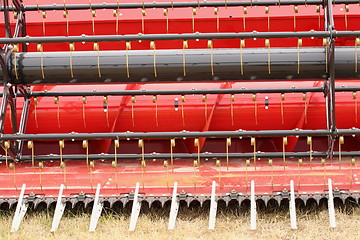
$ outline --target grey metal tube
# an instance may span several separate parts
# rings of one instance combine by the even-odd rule
[[[129,75],[128,79],[126,68],[126,51],[99,51],[101,77],[98,76],[98,53],[94,51],[84,52],[72,52],[72,66],[74,78],[70,76],[70,52],[43,52],[43,58],[45,79],[42,79],[40,63],[42,53],[37,52],[21,53],[16,53],[17,69],[20,82],[24,81],[28,83],[80,83],[103,82],[139,82],[180,81],[207,81],[211,80],[230,81],[283,79],[287,80],[296,79],[322,79],[326,78],[325,67],[325,49],[320,47],[308,48],[300,48],[300,74],[297,73],[298,63],[298,48],[270,48],[271,73],[268,72],[268,48],[248,48],[242,50],[243,66],[243,76],[240,71],[240,49],[185,49],[186,77],[183,72],[183,50],[156,50],[156,67],[157,77],[154,76],[154,50],[136,50],[128,51]],[[354,47],[337,47],[335,65],[337,78],[360,78],[360,73],[355,73],[354,68],[355,64]],[[214,77],[211,73],[211,54],[213,54]],[[14,63],[12,70],[14,74]]]
[[[25,5],[23,8],[24,11],[30,11],[61,10],[68,9],[66,10],[107,9],[117,9],[150,8],[168,8],[203,7],[222,7],[229,6],[227,7],[244,6],[267,6],[290,5],[322,5],[324,1],[320,0],[283,0],[280,2],[277,0],[273,1],[219,1],[211,2],[203,1],[195,2],[197,1],[189,2],[163,2],[141,3],[140,1],[137,3],[113,3],[93,4],[73,4],[68,4],[65,6],[61,4],[45,5]],[[358,0],[334,0],[334,4],[349,4],[358,3]],[[0,7],[0,11],[4,11],[4,7]],[[11,11],[15,8],[9,7]]]
[[[151,139],[156,138],[160,139],[183,138],[195,138],[202,137],[211,138],[234,137],[264,137],[287,136],[328,136],[331,134],[330,130],[323,129],[313,130],[302,130],[273,130],[251,131],[244,131],[240,130],[236,131],[218,131],[196,132],[190,132],[186,131],[178,132],[150,132],[146,133],[142,132],[125,132],[103,133],[80,133],[58,134],[4,134],[0,135],[0,141],[9,140],[45,140],[78,139],[135,139]],[[356,134],[355,130],[352,134]]]
[[[254,158],[254,153],[229,153],[228,155],[225,153],[200,153],[200,159],[225,159],[226,157],[231,158],[243,159],[250,158]],[[104,159],[113,160],[115,156],[114,154],[91,154],[87,156],[83,154],[84,155],[62,155],[62,160],[83,160],[87,159],[92,160],[100,160]],[[257,159],[266,158],[283,158],[283,152],[257,152],[256,156]],[[167,153],[155,153],[151,154],[144,154],[144,159],[170,159],[171,155]],[[116,156],[118,160],[128,160],[132,159],[134,160],[138,160],[142,159],[142,154],[117,154]],[[175,159],[197,159],[198,155],[197,153],[192,154],[186,153],[175,153],[171,156]],[[34,160],[39,161],[45,161],[60,160],[60,155],[39,155],[38,156],[34,156]],[[309,152],[286,152],[285,155],[288,158],[309,158]],[[360,152],[356,151],[347,152],[342,151],[341,154],[342,157],[356,157],[360,156]],[[323,157],[327,157],[327,152],[313,152],[311,157],[318,158]],[[31,161],[33,156],[23,156],[18,160],[23,161]],[[334,156],[337,157],[339,156],[339,152],[334,152]],[[4,161],[6,157],[0,157],[0,160]]]

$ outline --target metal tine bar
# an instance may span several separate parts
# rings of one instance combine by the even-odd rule
[[[330,226],[331,228],[335,228],[336,226],[335,211],[334,207],[333,190],[332,185],[332,181],[329,177],[328,182],[328,201],[328,206],[329,216]]]
[[[139,202],[138,196],[139,192],[139,188],[140,184],[138,183],[136,183],[136,184],[133,201],[131,216],[130,220],[130,224],[129,231],[134,231],[136,227],[136,225],[140,211],[141,207],[141,202]]]
[[[217,209],[217,202],[215,198],[216,198],[216,181],[213,181],[212,184],[211,198],[210,203],[210,210],[209,221],[209,225],[208,229],[212,229],[211,230],[215,228],[216,219]]]
[[[283,158],[283,152],[261,152],[256,154],[258,158]],[[101,159],[106,160],[111,160],[115,158],[114,154],[92,154],[87,156],[89,160],[97,160]],[[60,155],[37,155],[39,156],[34,156],[34,160],[39,161],[55,161],[60,160]],[[227,156],[226,153],[200,153],[200,158],[226,159]],[[171,154],[154,153],[152,154],[144,154],[144,159],[171,159]],[[199,154],[181,153],[172,154],[173,159],[193,159],[198,157]],[[305,158],[309,156],[309,152],[286,152],[286,158]],[[141,154],[116,154],[117,159],[139,159],[143,158]],[[86,160],[87,158],[85,154],[81,155],[62,155],[62,160]],[[250,153],[229,153],[228,156],[230,158],[249,158],[253,157],[254,153],[252,152]],[[360,157],[360,151],[353,151],[351,152],[341,152],[341,157]],[[312,155],[313,158],[323,158],[327,157],[328,152],[314,152]],[[32,155],[28,156],[23,156],[17,160],[24,161],[32,161]],[[339,156],[339,152],[334,152],[333,155],[335,157]],[[0,157],[0,161],[4,161],[6,157]]]
[[[174,186],[173,191],[171,203],[170,213],[169,220],[168,228],[169,230],[173,230],[174,229],[177,216],[179,208],[179,201],[177,198],[177,193],[178,183],[176,182],[174,182]]]
[[[11,231],[11,232],[15,232],[19,229],[20,225],[21,222],[26,212],[28,207],[28,203],[24,203],[24,195],[26,187],[26,184],[23,184],[21,190],[16,208],[14,217],[12,222]]]
[[[11,44],[34,43],[43,43],[84,42],[103,42],[134,41],[151,41],[172,40],[176,40],[217,39],[246,39],[257,38],[261,39],[284,38],[326,38],[332,36],[333,38],[344,37],[360,37],[360,31],[307,31],[305,32],[252,32],[230,33],[195,33],[173,34],[155,34],[129,35],[97,35],[67,36],[55,36],[51,37],[47,36],[43,37],[28,37],[0,38],[0,44]]]
[[[209,138],[222,137],[257,137],[261,136],[265,137],[286,136],[327,136],[332,133],[328,130],[323,129],[315,130],[299,130],[272,130],[250,131],[239,130],[235,131],[220,131],[192,132],[188,131],[174,132],[150,132],[146,133],[142,132],[125,132],[103,133],[85,133],[53,134],[24,134],[20,135],[14,134],[4,134],[0,136],[0,141],[9,140],[57,140],[59,139],[66,140],[101,139],[136,139],[163,138],[167,139],[176,138],[185,138],[183,137],[192,138],[205,137]],[[343,131],[344,135],[360,134],[360,129],[355,130],[349,130],[349,132]]]
[[[293,93],[316,92],[324,92],[324,87],[312,87],[310,88],[281,88],[247,89],[206,89],[172,90],[136,90],[114,91],[95,91],[63,92],[50,92],[52,91],[44,92],[32,92],[30,97],[39,97],[72,96],[136,96],[141,96],[145,95],[149,96],[160,95],[190,95],[219,94],[243,94],[266,93]],[[342,87],[337,89],[337,91],[346,92],[360,91],[360,87]]]
[[[61,183],[60,187],[57,200],[55,211],[52,223],[51,232],[55,232],[57,230],[61,219],[66,205],[62,200],[63,195],[64,185],[62,184]]]
[[[101,184],[99,183],[98,182],[96,192],[94,200],[90,223],[89,232],[94,232],[95,230],[100,216],[103,208],[103,203],[99,201],[100,192]]]
[[[289,206],[290,216],[291,228],[293,229],[297,229],[297,223],[296,212],[295,199],[294,182],[292,179],[290,182],[290,197]]]
[[[251,195],[250,199],[251,203],[250,210],[251,210],[250,221],[250,230],[256,230],[256,220],[257,216],[256,209],[255,190],[255,184],[253,179],[251,182]]]
[[[113,3],[91,4],[67,4],[66,6],[61,4],[47,5],[30,5],[24,6],[24,11],[30,11],[63,10],[66,8],[66,10],[83,10],[90,9],[94,10],[99,9],[134,9],[139,8],[143,9],[150,8],[184,8],[211,7],[226,7],[249,6],[279,6],[279,0],[265,1],[261,0],[259,1],[219,1],[209,2],[205,1],[180,2],[166,2],[136,3]],[[322,5],[324,1],[320,0],[282,0],[281,5]],[[344,3],[349,4],[354,4],[359,2],[356,0],[335,0],[334,3],[336,4],[340,4]],[[4,11],[4,7],[0,7],[0,11]],[[10,11],[14,9],[13,7],[9,7]]]
[[[299,129],[289,130],[271,130],[249,131],[242,130],[232,131],[220,131],[192,132],[188,131],[174,132],[150,132],[146,133],[142,132],[125,132],[103,133],[76,133],[62,134],[64,133],[56,134],[23,134],[19,135],[15,134],[2,134],[0,137],[0,141],[12,140],[10,141],[17,140],[69,140],[76,139],[74,140],[93,139],[139,139],[162,138],[168,139],[177,138],[196,138],[200,137],[215,138],[240,137],[270,137],[293,136],[327,136],[331,135],[335,136],[339,136],[360,135],[360,129],[356,128],[350,129],[339,129],[335,132],[330,132],[332,131],[324,129],[312,130],[303,130]]]

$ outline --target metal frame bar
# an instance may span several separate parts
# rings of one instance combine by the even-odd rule
[[[92,35],[70,36],[67,37],[63,36],[41,37],[30,37],[0,38],[0,44],[12,44],[35,43],[53,43],[76,42],[108,42],[131,41],[150,41],[173,40],[177,40],[218,39],[246,39],[257,38],[261,39],[284,38],[326,38],[330,37],[334,38],[341,37],[360,37],[360,31],[308,31],[306,32],[247,32],[235,33],[231,32],[225,33],[195,33],[173,34],[139,34],[117,35]]]
[[[331,159],[332,157],[336,135],[334,135],[336,128],[336,117],[335,110],[336,112],[335,101],[335,40],[333,34],[335,29],[333,11],[332,13],[333,6],[332,4],[333,0],[326,0],[325,3],[325,8],[324,6],[325,11],[324,15],[326,16],[324,19],[325,28],[330,34],[327,41],[328,45],[326,48],[327,54],[327,58],[328,67],[327,65],[328,73],[328,77],[325,83],[325,87],[326,91],[325,93],[326,99],[326,109],[327,123],[327,127],[332,133],[328,139],[328,155]]]
[[[24,7],[24,11],[33,11],[60,10],[76,10],[99,9],[116,9],[157,8],[181,8],[194,7],[192,8],[201,7],[222,7],[255,6],[268,6],[291,5],[323,5],[324,0],[284,0],[280,2],[276,0],[268,1],[263,1],[237,1],[229,2],[223,1],[209,2],[205,1],[199,2],[195,1],[189,2],[162,2],[140,3],[114,3],[92,4],[68,4],[64,5],[60,4],[48,5],[29,5]],[[359,2],[358,0],[334,0],[335,4],[355,4]],[[4,11],[4,7],[0,7],[0,11]],[[9,10],[12,10],[11,6]]]
[[[157,159],[162,160],[171,158],[171,155],[168,153],[154,153],[150,154],[116,154],[117,160],[137,160],[141,161],[143,158],[152,160]],[[225,158],[234,159],[251,159],[254,157],[254,153],[200,153],[200,159],[227,159]],[[83,154],[84,155],[62,155],[62,160],[65,161],[69,160],[74,161],[80,160],[83,161],[87,159],[90,160],[112,160],[115,158],[115,154],[91,154],[87,156]],[[284,152],[257,152],[257,159],[265,158],[280,159],[283,157]],[[33,157],[35,161],[60,161],[60,155],[55,155],[38,155]],[[173,159],[198,159],[198,153],[193,154],[187,153],[174,153],[172,155]],[[286,158],[309,158],[309,152],[285,152]],[[355,151],[343,152],[342,150],[341,155],[343,157],[360,157],[360,151]],[[327,158],[327,152],[313,152],[312,155],[313,158]],[[32,161],[32,156],[22,156],[20,161],[28,162]],[[339,152],[334,152],[333,157],[339,157]],[[5,157],[0,157],[0,161],[4,161]]]

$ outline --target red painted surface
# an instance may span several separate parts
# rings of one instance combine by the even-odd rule
[[[158,96],[157,119],[152,96],[138,96],[133,106],[130,97],[109,96],[108,121],[104,110],[102,97],[88,97],[84,107],[81,97],[60,97],[60,104],[54,104],[54,98],[40,98],[35,112],[35,106],[32,100],[26,133],[119,132],[197,131],[295,129],[326,129],[325,100],[322,93],[307,93],[306,104],[301,93],[288,93],[283,103],[284,113],[282,121],[280,94],[258,94],[255,103],[251,94],[238,94],[232,105],[234,113],[231,117],[230,95],[208,95],[206,105],[200,96],[186,96],[186,101],[182,107],[181,96]],[[325,168],[316,158],[311,169],[309,159],[304,159],[304,165],[299,168],[296,160],[288,159],[284,171],[282,159],[275,159],[273,169],[268,166],[267,159],[258,160],[256,171],[253,162],[247,169],[244,159],[231,159],[228,172],[223,159],[221,169],[215,166],[214,160],[202,160],[200,168],[193,169],[193,160],[175,160],[174,172],[163,167],[163,160],[149,161],[144,173],[139,160],[119,161],[118,176],[116,189],[116,169],[112,168],[110,161],[95,160],[95,167],[90,175],[84,161],[67,161],[66,174],[62,172],[58,162],[46,162],[44,169],[32,168],[30,163],[17,163],[15,172],[6,170],[5,163],[0,163],[0,197],[16,197],[23,182],[27,184],[27,193],[34,192],[47,197],[56,196],[60,184],[66,183],[65,196],[81,192],[94,193],[91,184],[95,187],[98,182],[103,186],[101,193],[105,196],[114,196],[132,191],[137,181],[143,185],[142,194],[171,195],[174,180],[179,183],[179,189],[192,193],[209,195],[212,180],[219,182],[217,194],[227,193],[234,189],[239,192],[248,194],[250,181],[255,180],[257,194],[269,194],[288,188],[290,180],[294,180],[298,193],[320,193],[327,189],[323,179],[331,177],[336,187],[354,192],[360,191],[359,171],[358,164],[350,165],[348,158],[344,158],[340,171],[338,159],[327,160]],[[201,8],[196,11],[194,32],[192,28],[192,8],[169,10],[169,24],[168,33],[218,32],[310,31],[323,29],[315,6],[299,6],[299,13],[295,15],[293,7],[270,7],[269,19],[264,12],[265,7],[248,7],[248,15],[243,15],[243,7],[219,8],[219,30],[217,26],[213,8]],[[27,13],[27,32],[28,36],[105,35],[116,34],[116,21],[111,10],[97,10],[94,34],[92,30],[92,18],[89,10],[69,11],[69,30],[67,34],[63,11],[48,11],[46,20],[39,12]],[[37,85],[32,87],[32,91],[65,91],[147,89],[217,89],[223,87],[231,88],[322,87],[322,81],[305,81],[275,82],[268,83],[189,83],[78,85]],[[337,92],[336,97],[337,128],[359,127],[360,123],[355,110],[359,104],[352,97],[352,93]],[[141,9],[120,10],[118,34],[137,34],[142,32]],[[358,30],[359,5],[351,5],[347,14],[348,26],[345,26],[344,4],[334,6],[336,30]],[[144,34],[167,33],[166,20],[161,9],[148,9],[144,18]],[[257,151],[282,151],[281,138],[258,138]],[[169,140],[147,140],[145,144],[145,152],[169,153]],[[35,142],[35,154],[59,154],[58,141],[43,142]],[[225,139],[212,139],[202,142],[202,152],[225,152]],[[113,146],[107,141],[90,141],[90,154],[113,153]],[[253,152],[249,139],[234,139],[229,152]],[[304,138],[290,138],[285,151],[309,151]],[[118,153],[141,153],[136,141],[121,141]],[[65,142],[64,154],[85,154],[80,142]],[[297,47],[297,39],[272,39],[270,47]],[[239,48],[239,40],[213,40],[214,48]],[[178,140],[174,152],[195,152],[191,140]],[[156,41],[157,49],[182,48],[182,41]],[[125,42],[100,43],[100,50],[125,50]],[[68,43],[58,44],[44,44],[44,51],[69,51]],[[344,151],[358,150],[358,138],[345,138]],[[314,151],[324,151],[327,147],[327,138],[314,138]],[[303,46],[322,46],[322,39],[303,39]],[[248,39],[245,47],[264,47],[264,40]],[[196,41],[189,41],[189,48],[207,48],[207,40]],[[93,43],[75,43],[76,51],[93,50]],[[149,42],[132,42],[132,50],[149,49]],[[354,45],[354,38],[336,39],[336,45]],[[359,86],[359,81],[345,81],[337,82],[338,86]],[[180,100],[180,108],[176,110],[174,106],[175,97]],[[264,98],[269,97],[269,108],[265,109]],[[36,51],[36,44],[29,44],[29,51]],[[6,133],[10,130],[9,116],[7,116]],[[89,2],[68,0],[67,4]],[[21,109],[22,101],[19,97],[17,108]],[[49,3],[45,0],[38,0],[39,5]],[[50,2],[63,5],[63,1],[58,0]],[[36,1],[23,1],[27,4],[36,4]],[[23,154],[31,154],[26,148]],[[101,3],[104,1],[92,1],[92,3]],[[43,33],[43,20],[45,28]]]

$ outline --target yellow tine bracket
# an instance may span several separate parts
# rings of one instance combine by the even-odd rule
[[[197,155],[198,167],[200,167],[200,143],[198,138],[195,138],[194,141],[194,146],[197,147]]]
[[[325,48],[325,61],[326,73],[328,73],[328,56],[329,58],[328,53],[328,46],[329,48],[328,44],[328,40],[327,38],[323,38],[323,45]]]
[[[65,147],[65,143],[64,140],[59,140],[59,144],[60,160],[60,169],[61,167],[63,174],[65,188],[67,186],[66,181],[67,183],[66,174],[66,165],[64,161],[63,160],[63,148]]]
[[[75,49],[75,47],[74,43],[69,43],[69,51],[70,49],[69,53],[70,59],[69,58],[70,64],[69,63],[70,67],[70,72],[71,78],[74,78],[73,65],[73,58],[72,53]]]
[[[194,8],[192,10],[192,29],[195,34],[195,15],[197,14],[197,10],[198,9]]]
[[[281,114],[282,124],[284,124],[284,110],[283,103],[285,100],[285,94],[283,93],[281,93],[280,100],[281,100],[280,102],[280,106]]]
[[[350,161],[350,188],[352,187],[353,183],[353,167],[354,167],[356,163],[356,160],[353,156]]]
[[[95,22],[96,14],[96,10],[92,9],[90,9],[92,17],[92,32],[94,36],[95,34]]]
[[[100,60],[100,50],[99,43],[95,42],[94,45],[94,51],[97,51],[97,66],[98,72],[98,76],[100,79],[102,75],[101,75]]]
[[[183,42],[183,75],[186,76],[186,49],[188,49],[188,42],[189,41],[185,40]]]
[[[126,42],[126,67],[127,77],[130,78],[129,65],[129,58],[128,51],[131,50],[131,42]]]
[[[89,170],[89,159],[88,157],[89,153],[88,148],[89,150],[88,145],[88,140],[84,139],[82,142],[82,148],[86,149],[86,165],[88,168]]]
[[[142,25],[142,32],[144,35],[145,30],[144,32],[145,28],[144,30],[145,26],[145,22],[146,10],[144,7],[141,11],[142,15],[141,23]]]
[[[69,14],[68,10],[66,10],[66,5],[64,5],[63,18],[67,19],[66,20],[66,36],[69,36],[69,22],[68,18]]]
[[[46,34],[45,21],[45,20],[47,16],[47,15],[45,11],[42,11],[42,26],[43,36],[47,35]]]
[[[234,125],[234,105],[233,107],[235,100],[235,94],[231,94],[230,99],[230,109],[231,121],[233,127]]]
[[[38,128],[37,112],[38,99],[37,97],[34,97],[33,101],[34,103],[34,116],[36,128]]]
[[[169,22],[168,13],[168,9],[166,8],[164,8],[163,13],[166,18],[166,31],[168,34],[169,30]]]
[[[34,152],[34,145],[33,141],[28,141],[27,144],[28,149],[31,149],[31,153],[32,157],[31,156],[32,161],[31,159],[32,163],[32,167],[35,168]]]
[[[18,44],[14,44],[13,48],[14,58],[14,71],[16,79],[19,79],[18,75],[17,64],[17,57],[16,59],[17,54],[15,53],[19,52],[19,46]]]
[[[184,128],[185,126],[185,120],[184,116],[185,118],[184,113],[184,103],[186,102],[186,98],[185,95],[182,95],[181,98],[182,99],[181,103],[181,107],[182,121]]]
[[[302,95],[302,99],[304,102],[304,115],[305,123],[307,123],[307,93],[304,92]]]
[[[218,33],[219,31],[220,20],[219,17],[219,9],[220,8],[216,7],[214,9],[214,15],[216,15],[216,27]]]
[[[154,50],[153,60],[154,64],[153,69],[154,67],[154,76],[157,77],[157,73],[156,60],[156,48],[155,41],[150,41],[150,49],[153,50]]]
[[[207,45],[210,50],[210,57],[211,73],[213,77],[214,75],[214,65],[213,50],[213,44],[212,40],[208,40],[208,41]]]
[[[45,79],[44,70],[44,64],[43,49],[43,45],[41,44],[37,44],[37,51],[41,53],[40,62],[40,67],[42,78],[43,79]]]
[[[318,27],[320,31],[321,28],[321,18],[320,5],[317,5],[316,8],[316,13],[318,13]]]
[[[357,99],[357,93],[355,90],[352,94],[352,97],[354,101],[354,105],[355,117],[355,121],[358,122],[358,114]]]
[[[42,178],[42,169],[44,168],[44,164],[43,161],[41,161],[38,163],[39,171],[39,181],[41,190],[43,189]]]
[[[144,190],[144,175],[146,166],[146,162],[144,152],[144,143],[143,139],[139,139],[138,142],[138,147],[141,148],[141,160],[142,176],[142,184]]]
[[[284,137],[283,138],[283,142],[282,146],[283,150],[283,159],[284,171],[286,168],[286,150],[285,146],[288,144],[288,140],[286,136]]]
[[[153,103],[155,103],[155,114],[156,124],[157,128],[159,126],[158,121],[158,104],[157,97],[155,94],[152,99]]]
[[[9,172],[8,157],[8,149],[10,148],[11,144],[9,140],[8,140],[4,142],[5,154],[5,161],[7,172]]]
[[[131,104],[132,109],[131,107],[132,111],[132,124],[134,128],[135,125],[135,119],[134,110],[134,106],[136,102],[136,97],[134,96],[133,95],[131,99],[132,105]]]
[[[312,138],[311,136],[307,136],[307,143],[309,146],[309,155],[310,165],[310,169],[312,169],[312,165],[313,155],[312,157],[313,151],[313,147]]]
[[[248,13],[248,11],[246,5],[243,9],[243,29],[245,33],[246,31],[246,19],[245,15],[249,14]]]
[[[339,139],[339,169],[341,169],[342,165],[341,167],[342,163],[341,165],[342,159],[342,152],[341,147],[344,143],[344,136],[340,136]]]
[[[229,148],[231,145],[231,139],[230,137],[226,139],[226,158],[227,170],[229,170]]]
[[[271,60],[270,47],[271,49],[270,43],[270,39],[265,39],[265,47],[269,48],[268,49],[268,73],[271,74]]]
[[[58,125],[59,129],[61,127],[60,122],[60,100],[58,96],[54,97],[54,104],[58,105],[57,106],[57,117]]]
[[[112,167],[115,168],[115,176],[116,188],[118,188],[118,170],[117,165],[118,167],[117,154],[117,147],[118,149],[120,145],[119,143],[119,139],[115,139],[114,142],[114,161],[112,161]]]
[[[358,46],[360,46],[360,39],[358,36],[355,41],[355,72],[358,72],[358,57],[359,59],[358,54]]]
[[[109,100],[108,96],[104,96],[103,99],[103,103],[105,108],[104,109],[106,120],[108,128],[109,126],[110,128],[109,119]]]
[[[208,117],[207,108],[207,95],[204,94],[202,97],[202,102],[204,102],[204,109],[205,121],[207,122]]]
[[[349,11],[349,5],[347,4],[345,4],[345,10],[344,14],[345,24],[345,29],[347,32],[348,28],[348,21],[347,14]]]
[[[91,161],[90,161],[89,165],[90,181],[90,186],[92,190],[93,188],[93,169],[95,166],[95,161],[93,160]]]
[[[173,148],[174,148],[176,143],[175,140],[176,139],[170,139],[170,158],[172,170],[173,173],[174,171],[174,167],[173,152]]]
[[[242,76],[244,74],[243,61],[243,49],[245,46],[245,41],[244,39],[240,39],[240,72]]]
[[[298,60],[298,64],[297,71],[298,75],[300,72],[300,47],[302,47],[302,39],[300,38],[299,37],[297,47],[298,53],[298,57],[297,55]]]
[[[252,99],[254,103],[254,111],[255,123],[257,126],[258,122],[258,118],[257,103],[257,97],[256,93],[253,93],[252,98]]]
[[[273,160],[270,158],[269,157],[268,164],[271,168],[271,183],[273,189],[274,183],[274,177],[273,164]]]
[[[294,7],[294,31],[298,31],[297,30],[296,15],[298,14],[298,7],[296,4]]]
[[[254,164],[254,169],[256,170],[257,152],[256,145],[256,139],[255,137],[251,137],[250,143],[251,141],[251,146],[253,146],[253,150]]]
[[[87,98],[88,97],[84,96],[82,98],[82,115],[84,128],[86,128],[86,120],[85,107],[87,103]]]

